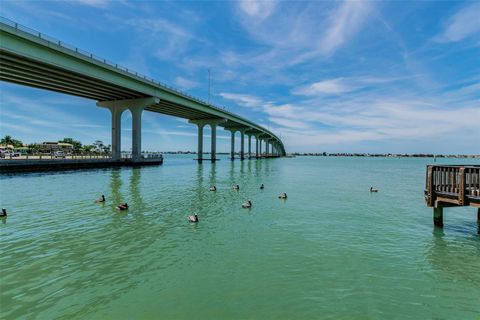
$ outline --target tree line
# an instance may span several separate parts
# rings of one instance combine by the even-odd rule
[[[67,137],[57,141],[59,143],[68,143],[72,145],[74,153],[85,152],[97,152],[106,153],[110,151],[111,145],[106,145],[100,140],[96,140],[93,144],[84,145],[79,141],[72,138]],[[41,149],[42,144],[36,143],[25,144],[20,140],[12,138],[10,135],[6,135],[0,140],[0,144],[5,145],[3,146],[12,145],[14,148],[27,147],[30,152],[36,152]]]

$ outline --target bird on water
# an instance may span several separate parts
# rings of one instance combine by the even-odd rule
[[[193,223],[199,222],[199,219],[197,214],[192,215],[188,216],[187,220],[190,222],[195,222]]]
[[[285,192],[281,194],[277,197],[280,199],[287,199],[287,195]]]
[[[244,208],[251,208],[252,206],[252,202],[249,200],[246,201],[248,202],[243,203],[242,206]]]
[[[118,210],[128,210],[129,207],[127,203],[123,203],[125,204],[121,204],[116,207]]]
[[[237,184],[233,186],[234,191],[235,190],[239,190],[240,188],[238,184]]]
[[[2,217],[7,217],[7,212],[5,208],[2,208],[2,210],[0,214],[0,217],[4,218]]]
[[[261,191],[262,190],[265,188],[263,182],[260,187]]]
[[[378,192],[378,189],[374,189],[373,187],[370,187],[370,192]]]
[[[217,191],[217,190],[216,186],[212,186],[209,190],[213,192]]]
[[[103,203],[107,200],[105,200],[105,196],[103,195],[94,202],[99,203]]]

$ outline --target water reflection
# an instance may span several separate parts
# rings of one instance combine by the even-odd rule
[[[132,199],[132,201],[135,207],[137,212],[142,211],[143,211],[144,207],[144,205],[142,195],[139,188],[141,177],[141,173],[143,168],[134,168],[131,170],[130,183],[130,192]]]
[[[114,207],[121,203],[123,199],[123,198],[120,191],[122,185],[121,174],[121,169],[117,168],[111,170],[110,180],[110,184],[111,198],[113,207]]]
[[[477,271],[480,270],[480,243],[477,235],[473,235],[469,238],[465,238],[466,233],[463,231],[456,235],[451,235],[449,229],[449,235],[446,235],[444,230],[440,228],[435,228],[432,234],[432,238],[431,242],[427,243],[425,247],[425,255],[427,260],[430,264],[436,276],[451,281],[468,281],[466,282],[480,284],[480,273]]]

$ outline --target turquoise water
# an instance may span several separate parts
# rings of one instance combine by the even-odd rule
[[[167,156],[164,166],[34,174],[18,174],[0,177],[1,206],[9,209],[10,217],[0,222],[1,241],[0,254],[0,318],[9,319],[480,319],[480,238],[477,234],[476,211],[472,208],[445,208],[445,230],[435,230],[432,225],[432,210],[424,205],[423,197],[425,166],[432,159],[411,159],[304,157],[236,162],[224,160],[199,166],[188,157]],[[113,207],[121,202],[128,202],[131,207],[127,212],[119,212]],[[185,218],[196,211],[200,218],[199,224],[189,224]],[[479,161],[442,159],[436,163],[479,163]],[[252,209],[241,209],[241,203],[250,198],[253,203]],[[102,205],[93,202],[103,193],[108,202]],[[277,194],[287,191],[288,201],[278,200]],[[367,191],[372,184],[380,189],[377,195]],[[207,191],[214,183],[219,190],[215,193]],[[241,191],[233,191],[231,186],[238,183]],[[261,183],[265,183],[265,191],[258,190]]]

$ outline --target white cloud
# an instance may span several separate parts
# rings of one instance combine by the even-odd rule
[[[370,3],[365,1],[344,1],[331,16],[330,14],[327,30],[322,39],[320,47],[319,46],[321,52],[326,55],[330,55],[334,52],[355,34],[366,19],[371,9]]]
[[[314,83],[308,86],[299,88],[293,91],[294,94],[306,95],[308,96],[312,95],[327,94],[339,94],[352,91],[357,88],[349,85],[345,82],[343,78],[338,78],[336,79],[326,80]]]
[[[109,0],[73,0],[72,2],[86,5],[100,8],[104,8],[105,7],[109,4]]]
[[[369,87],[377,87],[382,84],[386,84],[411,79],[417,77],[417,74],[412,76],[398,77],[375,77],[371,76],[357,77],[353,77],[328,79],[317,82],[310,85],[298,87],[292,90],[292,93],[298,95],[312,96],[323,95],[336,95],[348,93]]]
[[[246,94],[228,93],[223,92],[219,94],[222,98],[233,101],[239,105],[246,107],[255,109],[260,108],[261,108],[264,103],[260,98],[250,95]]]
[[[199,85],[198,82],[187,79],[180,76],[178,76],[177,78],[176,76],[174,83],[182,89],[186,90],[197,87]]]
[[[449,23],[444,32],[441,36],[437,37],[437,40],[441,42],[454,42],[459,41],[471,36],[480,36],[480,2],[475,2],[472,4],[467,6],[460,10],[454,15],[449,19]]]
[[[245,13],[249,16],[258,19],[264,19],[271,15],[274,10],[276,5],[276,1],[266,0],[241,0],[239,3],[239,8]]]
[[[391,95],[388,90],[380,92],[365,92],[339,97],[334,100],[325,99],[322,95],[306,99],[298,99],[295,104],[276,104],[251,95],[231,94],[224,94],[224,98],[229,98],[239,104],[244,104],[266,113],[268,122],[274,124],[272,131],[284,138],[288,148],[331,146],[336,148],[341,144],[345,145],[369,141],[380,141],[387,142],[403,140],[430,141],[440,136],[449,136],[462,137],[463,141],[474,140],[473,136],[480,137],[480,128],[477,123],[480,118],[480,103],[474,89],[478,87],[477,83],[468,83],[462,87],[445,93],[435,92],[427,95],[423,92],[417,94],[408,91]],[[382,83],[406,78],[382,78],[366,77],[357,79],[359,83]]]

